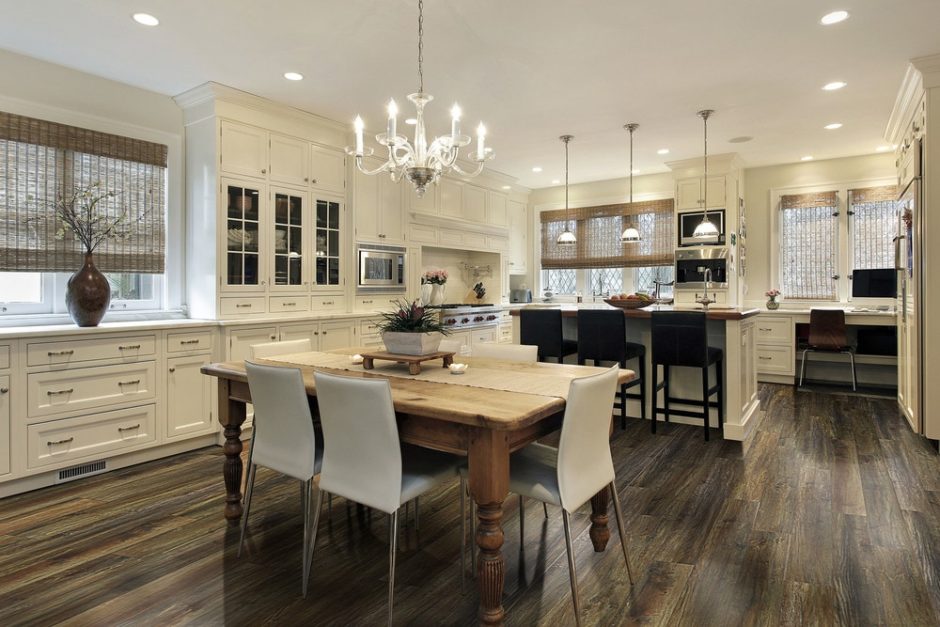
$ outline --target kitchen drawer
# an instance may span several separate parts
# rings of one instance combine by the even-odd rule
[[[2,345],[0,348],[0,370],[4,369],[8,369],[10,366],[10,346],[6,345]]]
[[[167,351],[172,353],[196,351],[208,351],[212,350],[212,332],[207,330],[205,331],[178,333],[171,333],[167,334]]]
[[[29,417],[37,417],[87,409],[128,402],[144,402],[154,399],[156,386],[155,363],[151,361],[132,364],[118,364],[107,366],[81,368],[59,371],[33,373],[27,374],[27,413]]]
[[[481,343],[497,343],[498,333],[497,327],[493,327],[475,329],[471,330],[471,348]]]
[[[364,337],[368,335],[380,335],[379,324],[379,320],[361,320],[360,323],[360,336]]]
[[[38,366],[72,364],[78,362],[108,359],[121,359],[127,361],[135,361],[142,357],[154,355],[156,350],[156,335],[142,335],[140,336],[116,337],[111,336],[92,339],[51,342],[41,342],[29,343],[27,349],[27,366]]]
[[[399,295],[379,294],[366,296],[357,296],[355,302],[355,309],[359,310],[382,311],[388,311],[396,308],[396,303],[407,299],[404,294]]]
[[[311,297],[312,310],[315,312],[323,312],[344,311],[344,296],[340,295],[323,295]]]
[[[773,374],[790,375],[794,374],[794,351],[792,346],[776,345],[768,345],[758,344],[756,349],[757,355],[757,371],[761,373]]]
[[[226,316],[245,315],[265,313],[265,297],[243,297],[241,298],[221,298],[221,315]]]
[[[512,326],[500,325],[499,328],[499,343],[512,343]]]
[[[269,298],[269,311],[273,313],[290,312],[305,312],[309,310],[309,299],[305,296],[275,296]]]
[[[757,336],[757,342],[761,344],[781,344],[789,346],[793,345],[793,324],[792,319],[788,316],[772,316],[762,314],[758,316],[756,324]]]
[[[29,425],[27,429],[27,464],[29,468],[38,468],[93,456],[97,456],[139,447],[155,441],[155,405],[151,405]]]

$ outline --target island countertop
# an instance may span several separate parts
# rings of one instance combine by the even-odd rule
[[[761,310],[757,308],[723,307],[718,307],[707,310],[707,318],[711,320],[742,320],[759,314]],[[605,304],[540,304],[523,306],[535,309],[560,309],[563,317],[576,317],[579,310],[617,310],[618,308]],[[624,316],[631,318],[650,318],[653,311],[702,311],[701,307],[690,305],[651,305],[637,309],[623,309]],[[510,310],[510,315],[517,316],[523,307],[518,307]]]

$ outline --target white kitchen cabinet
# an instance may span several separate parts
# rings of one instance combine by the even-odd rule
[[[441,189],[440,184],[429,186],[423,196],[419,197],[409,182],[405,186],[405,196],[407,200],[407,205],[410,212],[429,215],[438,215],[440,212],[440,201]]]
[[[220,166],[222,171],[234,175],[258,177],[265,177],[268,169],[268,152],[269,140],[267,131],[256,127],[226,120],[221,120],[221,128],[220,147],[221,151]]]
[[[309,146],[308,142],[295,138],[271,133],[269,145],[270,153],[270,160],[269,177],[271,181],[291,185],[306,186],[309,181],[309,173],[308,164]]]
[[[483,343],[496,343],[498,340],[498,326],[493,326],[491,327],[485,327],[471,330],[471,350],[475,347]]]
[[[311,204],[314,212],[313,221],[315,226],[314,241],[312,250],[313,258],[311,284],[316,289],[334,292],[341,291],[345,282],[344,265],[345,217],[345,206],[342,198],[315,193]]]
[[[486,221],[487,201],[487,190],[467,183],[463,188],[462,195],[462,216],[464,220],[482,223]]]
[[[356,346],[358,345],[357,323],[354,321],[341,321],[322,322],[320,325],[319,346],[319,350],[325,351]]]
[[[167,364],[166,408],[167,440],[200,433],[211,433],[216,429],[211,410],[211,378],[201,374],[200,369],[211,361],[211,356],[205,354],[168,358]]]
[[[276,341],[278,337],[277,332],[277,328],[273,326],[267,327],[243,328],[231,330],[229,334],[229,343],[227,361],[241,361],[250,358],[250,346],[254,344],[266,343]]]
[[[263,229],[267,234],[261,251],[268,269],[267,283],[271,291],[286,292],[301,292],[307,289],[311,270],[309,262],[305,263],[310,256],[306,254],[311,247],[311,228],[312,216],[308,206],[308,197],[306,192],[277,187],[272,187],[269,194],[269,211],[266,216],[262,213],[264,222],[271,227]]]
[[[345,195],[346,157],[344,151],[315,144],[310,144],[311,148],[309,184],[314,189],[341,195]]]
[[[702,184],[702,177],[683,179],[676,182],[676,204],[678,210],[699,209],[703,208],[704,192]],[[726,190],[725,186],[726,180],[724,176],[708,177],[707,196],[708,208],[726,208]]]
[[[394,183],[388,175],[369,176],[357,171],[354,177],[354,200],[353,213],[355,224],[355,236],[357,241],[400,242],[404,241],[404,220],[401,182]],[[370,159],[365,162],[368,168],[373,169],[379,165],[378,160]]]
[[[527,270],[528,242],[527,209],[526,204],[518,201],[510,200],[508,204],[509,240],[509,274],[525,274]]]
[[[486,223],[495,226],[500,226],[504,227],[508,225],[508,198],[506,194],[490,190],[487,193],[486,207],[485,208]]]
[[[11,411],[11,400],[10,375],[4,375],[0,377],[0,476],[9,473],[11,469],[10,464],[11,451],[10,447]]]
[[[222,179],[220,201],[223,223],[220,235],[223,253],[220,266],[222,278],[221,287],[224,292],[263,291],[266,281],[266,269],[265,256],[268,248],[265,241],[267,231],[265,223],[267,216],[267,191],[264,185],[235,179]]]
[[[463,183],[445,178],[440,181],[440,215],[459,219],[463,217]]]

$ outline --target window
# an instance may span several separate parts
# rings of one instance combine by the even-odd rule
[[[542,269],[541,274],[541,291],[550,291],[557,296],[574,296],[579,292],[586,298],[598,297],[622,293],[644,292],[651,294],[656,290],[653,281],[672,282],[674,273],[674,266],[647,266],[649,267],[592,269]],[[662,286],[660,297],[672,297],[672,286]]]
[[[549,269],[542,271],[542,289],[559,295],[574,295],[577,290],[577,271],[574,269]]]
[[[844,186],[804,190],[798,193],[782,194],[777,197],[779,210],[777,225],[779,240],[777,259],[779,286],[784,298],[820,301],[849,301],[851,273],[855,269],[891,268],[894,264],[894,237],[898,231],[895,186]]]
[[[658,266],[640,267],[634,268],[634,290],[637,292],[644,292],[650,294],[654,294],[656,289],[656,282],[665,283],[670,283],[674,281],[675,267],[671,265],[669,266]],[[673,296],[673,285],[663,285],[660,290],[660,297],[669,298]]]
[[[623,291],[624,277],[624,271],[620,268],[605,268],[601,269],[593,269],[589,270],[589,282],[591,294],[618,294]]]

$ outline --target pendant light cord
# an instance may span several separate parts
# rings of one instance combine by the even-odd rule
[[[419,10],[418,27],[418,57],[419,93],[424,93],[423,82],[423,0],[419,0],[418,5]]]
[[[569,219],[569,172],[568,147],[569,139],[565,139],[565,190],[566,228],[568,227]]]
[[[633,149],[633,136],[635,128],[630,128],[630,174],[629,178],[630,186],[630,194],[629,198],[631,207],[632,210],[633,200],[633,172],[634,168]]]
[[[703,198],[704,210],[702,224],[708,222],[707,191],[708,167],[708,142],[707,123],[709,116],[715,112],[712,110],[706,109],[698,112],[698,115],[703,119],[704,133],[704,185]]]

